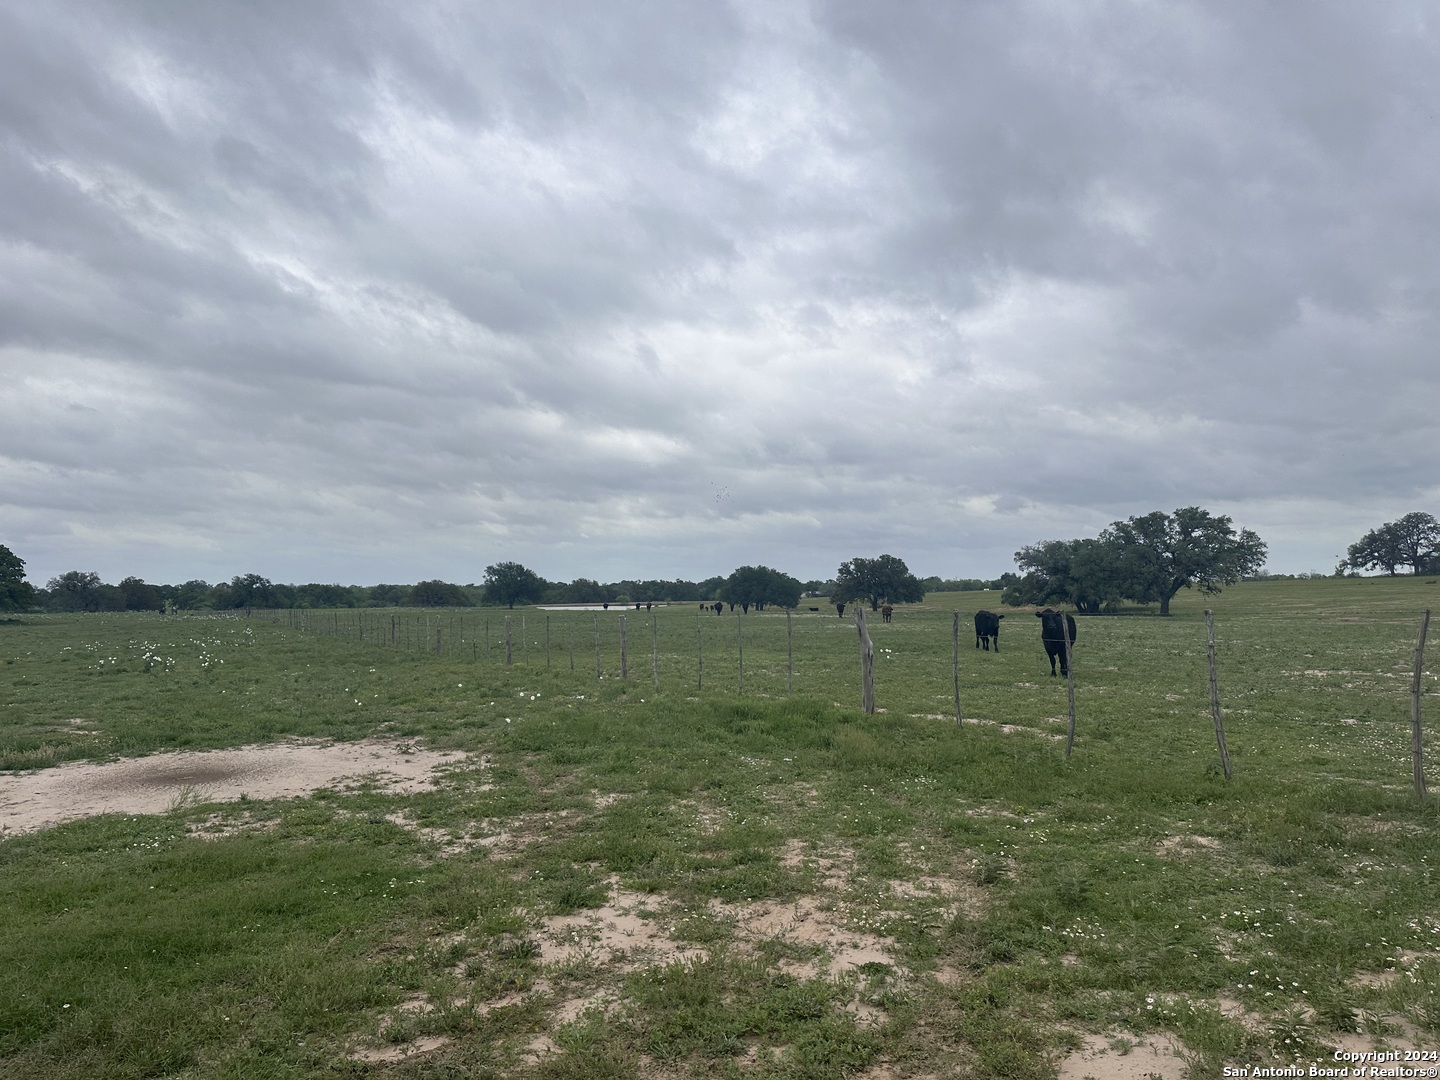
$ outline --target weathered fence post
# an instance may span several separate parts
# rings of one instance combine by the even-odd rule
[[[874,657],[873,644],[868,633],[863,606],[857,603],[855,607],[855,617],[859,641],[862,681],[862,712],[869,714],[875,713],[874,688]]]
[[[787,622],[787,695],[793,694],[793,634],[792,613],[788,608],[786,612]]]
[[[1061,615],[1062,640],[1064,645],[1067,680],[1068,720],[1067,759],[1073,746],[1076,722],[1073,650],[1070,636],[1068,616]]]
[[[1415,656],[1414,675],[1412,683],[1411,706],[1412,732],[1412,751],[1415,795],[1423,800],[1426,793],[1424,770],[1421,713],[1421,702],[1424,650],[1431,610],[1427,609],[1422,614]]]
[[[652,672],[655,690],[658,694],[659,689],[658,668],[658,634],[655,614],[652,611]]]
[[[628,679],[627,634],[625,615],[621,614],[619,620],[620,661],[621,679]]]
[[[697,692],[703,688],[703,646],[702,623],[701,617],[697,616]]]
[[[737,611],[737,635],[738,657],[738,691],[743,694],[744,687],[743,680],[743,627],[742,614]]]
[[[1212,715],[1223,772],[1228,781],[1234,777],[1225,737],[1219,697],[1215,633],[1214,629],[1213,612],[1207,608],[1205,615],[1207,632],[1208,682]]]
[[[952,614],[952,668],[954,695],[955,716],[957,727],[962,726],[962,720],[959,687],[959,614],[957,609]]]
[[[511,616],[507,615],[504,618],[504,622],[505,666],[511,666],[513,657],[512,650],[511,623]]]

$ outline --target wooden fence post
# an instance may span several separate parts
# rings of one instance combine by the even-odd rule
[[[1068,716],[1068,729],[1066,755],[1068,759],[1073,748],[1076,723],[1073,653],[1069,628],[1069,616],[1061,613],[1060,620],[1064,650],[1067,684]]]
[[[1205,615],[1207,632],[1208,682],[1212,715],[1223,772],[1227,781],[1233,778],[1232,768],[1225,737],[1219,697],[1215,633],[1214,629],[1213,612],[1207,608]]]
[[[628,678],[627,635],[625,615],[621,614],[619,618],[620,662],[622,680]]]
[[[738,657],[738,692],[743,694],[744,687],[743,680],[743,629],[742,614],[737,611],[737,635]]]
[[[957,727],[962,726],[962,720],[959,687],[959,614],[957,609],[952,614],[952,668],[954,695],[955,716]]]
[[[652,611],[652,672],[655,690],[658,694],[659,689],[658,668],[658,636],[656,616]]]
[[[874,659],[873,644],[869,636],[864,613],[863,604],[857,603],[855,607],[855,618],[859,641],[862,681],[862,711],[867,714],[875,713],[874,688]]]
[[[786,613],[787,621],[787,695],[793,694],[793,628],[791,611],[787,609]]]
[[[504,618],[504,622],[505,666],[511,666],[513,657],[512,650],[511,625],[511,616],[507,615]]]
[[[697,692],[703,688],[703,647],[702,620],[700,616],[697,616]]]
[[[1431,611],[1427,608],[1422,614],[1416,650],[1411,700],[1412,738],[1412,749],[1414,788],[1416,797],[1423,799],[1426,793],[1424,770],[1421,716],[1421,703],[1424,650]]]

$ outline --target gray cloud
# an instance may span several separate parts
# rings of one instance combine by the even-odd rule
[[[1078,7],[995,4],[584,4],[480,10],[362,3],[156,6],[0,4],[0,534],[40,580],[76,566],[167,581],[257,571],[280,580],[478,580],[487,562],[516,557],[550,577],[703,576],[752,561],[824,577],[845,557],[891,550],[922,572],[993,576],[1023,543],[1093,532],[1126,515],[1200,503],[1261,532],[1278,570],[1326,569],[1360,531],[1412,509],[1434,509],[1440,225],[1437,37],[1426,5],[1145,5],[1117,0]]]

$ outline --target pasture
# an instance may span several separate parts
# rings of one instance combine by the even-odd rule
[[[503,611],[321,613],[238,616],[29,616],[0,623],[0,769],[24,771],[175,750],[216,750],[288,740],[378,740],[451,754],[428,789],[405,792],[372,780],[327,787],[308,797],[206,803],[203,783],[180,791],[167,814],[110,814],[0,839],[0,1077],[679,1077],[1049,1078],[1076,1049],[1153,1042],[1178,1053],[1163,1076],[1219,1077],[1226,1066],[1325,1061],[1335,1047],[1440,1049],[1440,912],[1431,875],[1440,855],[1436,802],[1411,793],[1408,690],[1419,614],[1440,592],[1425,578],[1245,583],[1208,600],[1182,592],[1169,620],[1141,614],[1077,619],[1075,755],[1064,760],[1065,681],[1050,677],[1037,619],[983,592],[934,596],[871,621],[879,714],[862,715],[855,625],[826,609],[793,617],[794,693],[788,696],[785,614],[704,615],[684,604],[655,610],[656,692],[649,617],[627,610],[628,678],[619,678],[618,608],[600,617],[602,679],[595,678],[595,620],[586,612],[552,612],[529,609],[512,613],[512,666],[503,664]],[[1203,608],[1216,611],[1221,696],[1235,779],[1222,777],[1209,714]],[[999,653],[976,651],[971,614],[1004,609]],[[960,610],[961,729],[952,715],[951,610]]]

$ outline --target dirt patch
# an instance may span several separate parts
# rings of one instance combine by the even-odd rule
[[[1182,1046],[1164,1035],[1151,1035],[1143,1038],[1113,1034],[1089,1036],[1082,1047],[1066,1056],[1059,1064],[1056,1080],[1177,1080],[1184,1080],[1189,1068],[1180,1056]]]
[[[547,965],[569,963],[581,958],[612,965],[622,971],[630,971],[642,966],[698,959],[707,954],[703,949],[678,943],[671,939],[656,910],[663,900],[651,895],[612,886],[610,901],[602,907],[573,914],[545,918],[540,933],[541,963]]]
[[[1192,854],[1201,849],[1214,850],[1221,846],[1217,839],[1200,835],[1175,835],[1160,840],[1156,846],[1156,854],[1161,857]]]
[[[433,786],[432,772],[437,766],[460,762],[462,754],[418,749],[413,744],[371,739],[345,743],[291,742],[213,751],[164,753],[106,763],[70,763],[35,772],[0,776],[0,834],[20,834],[86,817],[109,813],[158,814],[187,805],[238,800],[304,797],[319,789],[371,779],[394,792],[415,792]]]
[[[421,1036],[409,1042],[381,1048],[359,1048],[351,1052],[350,1059],[371,1063],[393,1063],[415,1056],[425,1054],[448,1044],[452,1041],[446,1036]]]
[[[867,964],[879,964],[894,967],[894,942],[878,936],[849,930],[840,925],[836,912],[828,910],[813,898],[803,897],[793,902],[765,901],[740,905],[728,905],[712,900],[711,908],[718,918],[733,922],[737,939],[751,943],[777,939],[815,953],[814,958],[806,961],[782,960],[781,968],[801,978],[834,977],[849,973]]]

